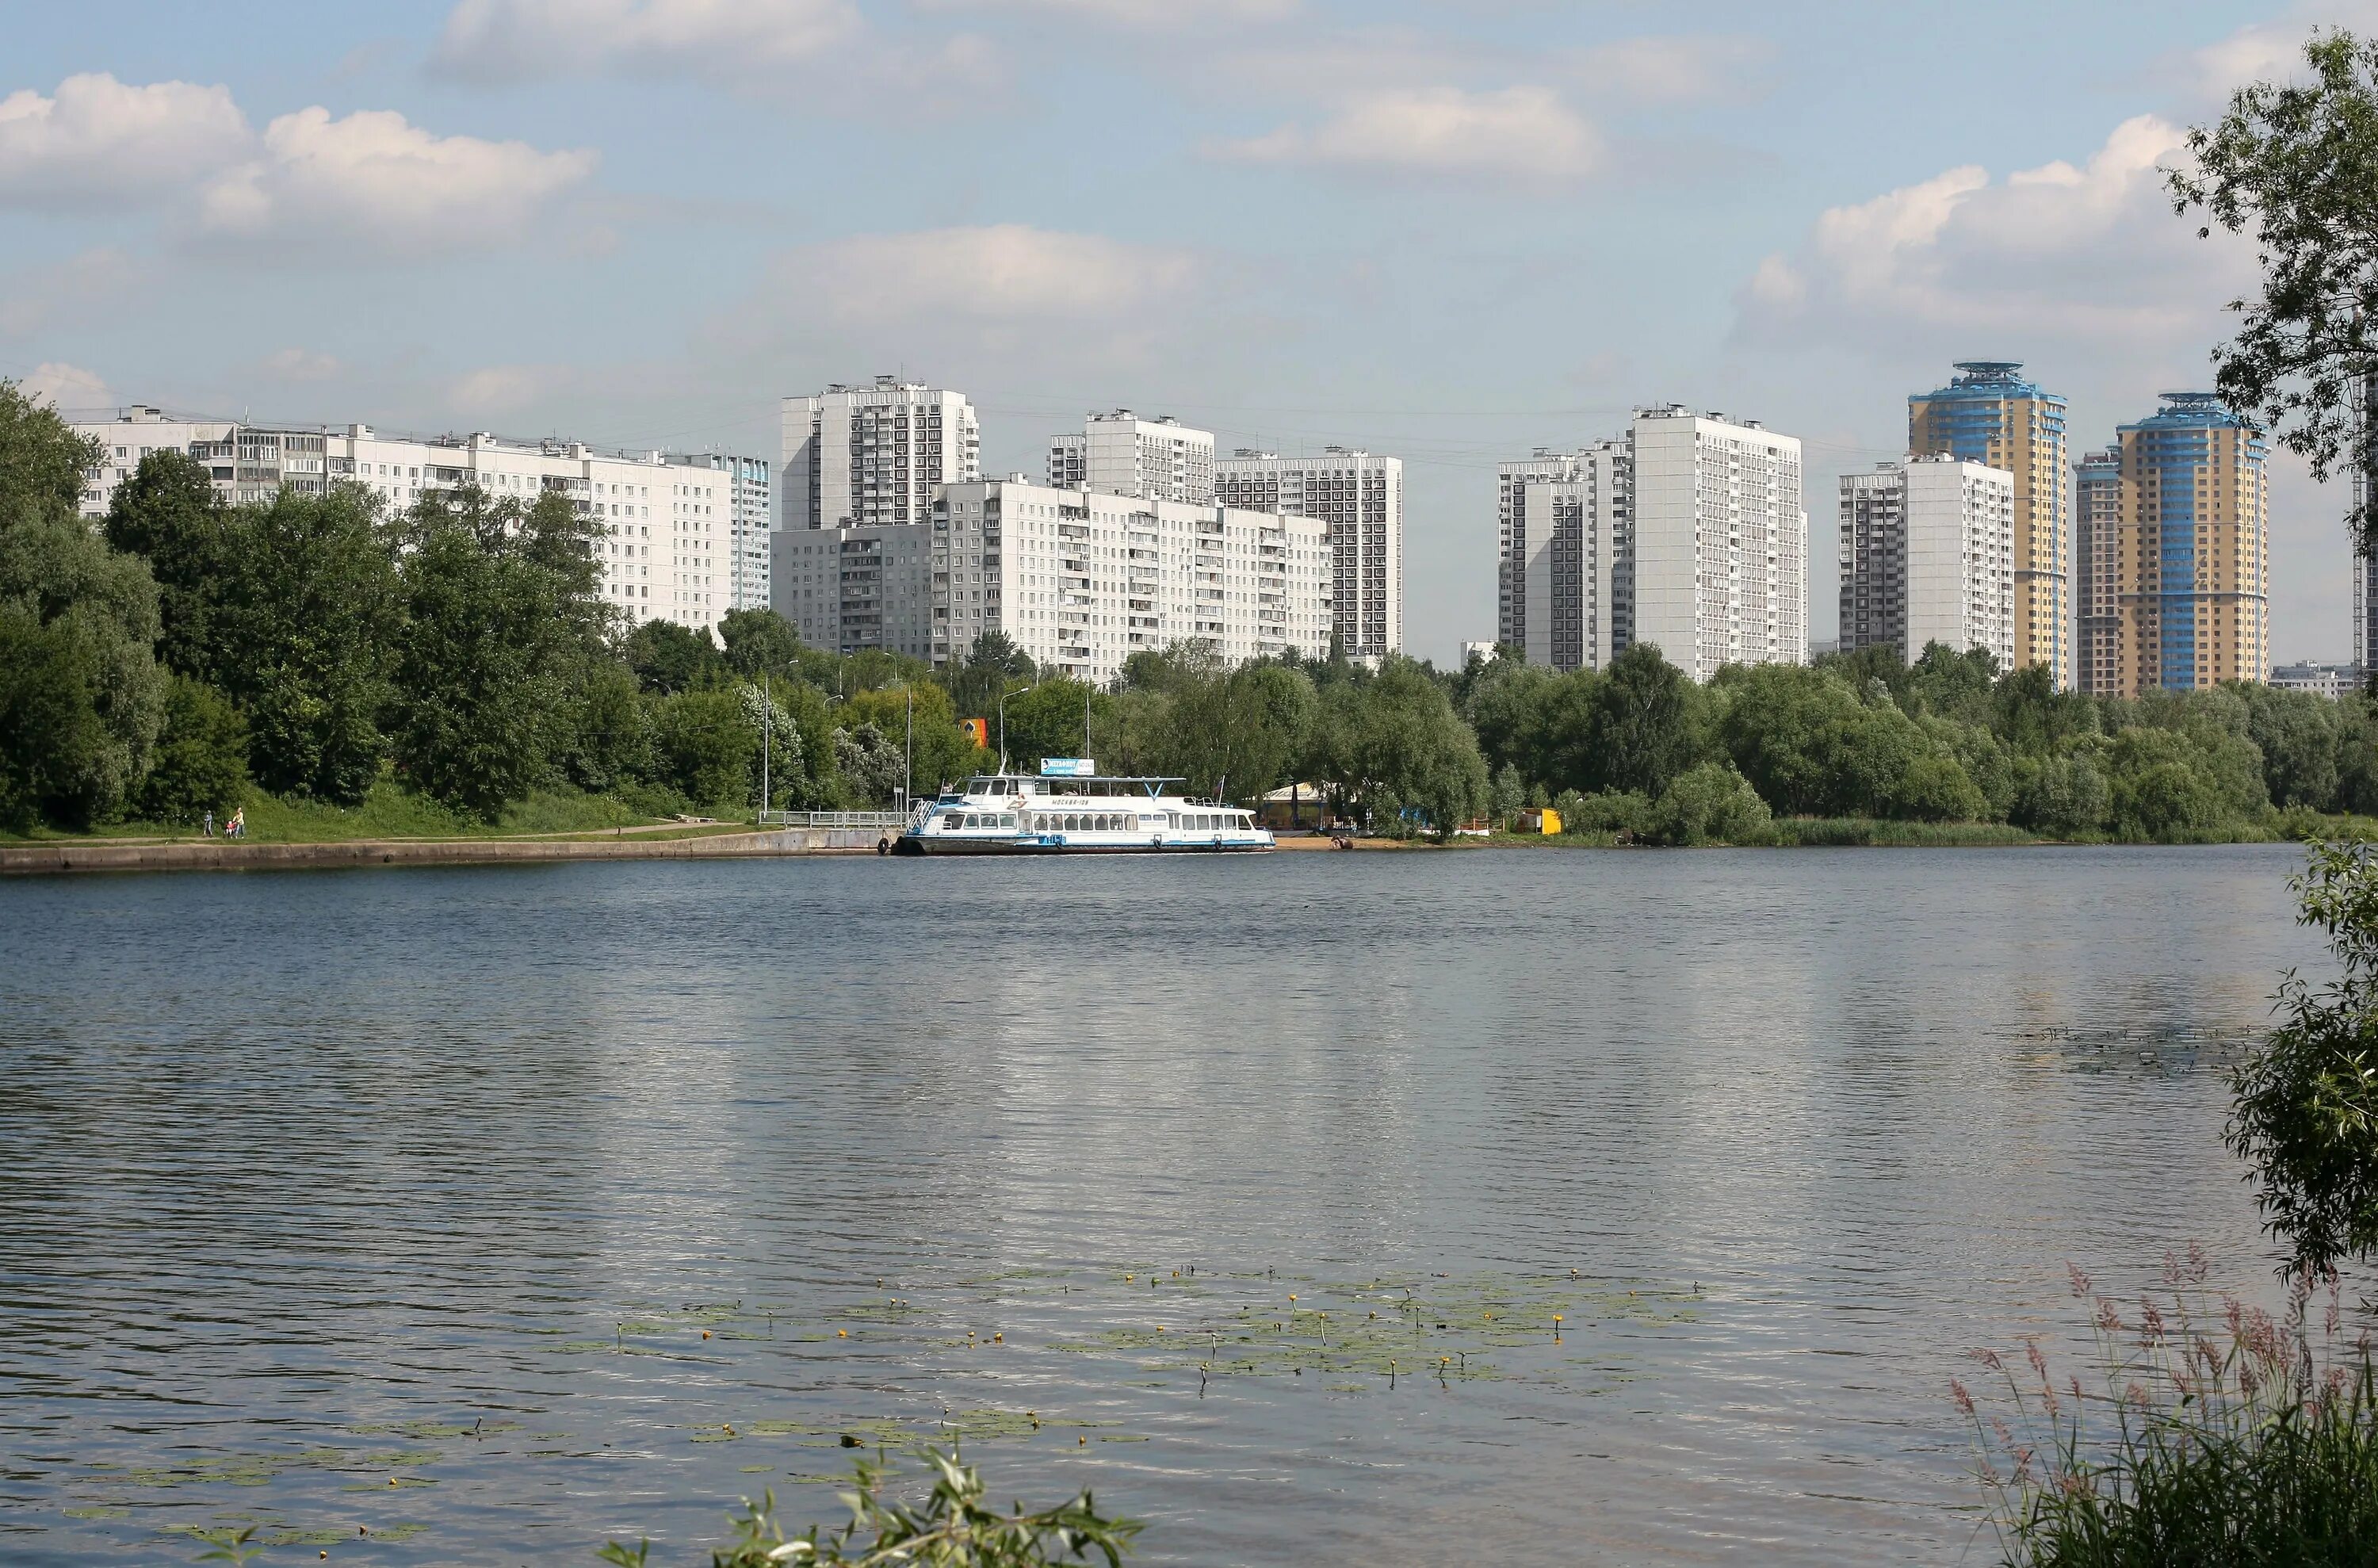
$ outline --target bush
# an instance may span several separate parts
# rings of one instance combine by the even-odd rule
[[[1644,796],[1634,792],[1605,792],[1586,796],[1568,790],[1562,799],[1570,803],[1560,805],[1564,832],[1641,836],[1651,831],[1653,819],[1653,803]]]
[[[2011,817],[2016,824],[2046,836],[2072,838],[2103,832],[2111,814],[2111,798],[2104,775],[2084,755],[2067,755],[2024,760],[2019,770],[2020,779]]]
[[[1754,840],[1764,832],[1771,817],[1768,807],[1744,777],[1727,763],[1706,763],[1685,772],[1671,784],[1651,813],[1651,834],[1662,842],[1674,845],[1698,845],[1714,841],[1740,843]]]
[[[660,702],[655,727],[655,751],[662,781],[698,805],[723,810],[739,808],[751,794],[759,738],[738,693],[712,689],[684,692]]]
[[[137,809],[147,819],[162,823],[196,824],[209,812],[225,814],[241,800],[247,784],[246,725],[235,708],[210,687],[186,676],[174,676],[166,694],[164,721],[154,759],[138,791]]]

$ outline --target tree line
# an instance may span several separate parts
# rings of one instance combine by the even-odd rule
[[[1606,670],[1558,673],[1503,657],[1449,673],[1399,657],[1370,669],[1336,657],[1227,664],[1198,644],[1137,652],[1108,687],[1043,671],[1004,636],[990,633],[945,670],[898,654],[812,649],[773,610],[730,610],[714,635],[661,620],[631,626],[600,598],[599,525],[555,494],[527,501],[468,489],[433,494],[395,516],[357,486],[230,506],[187,455],[156,452],[119,485],[96,532],[76,512],[94,446],[0,381],[0,826],[82,828],[126,819],[184,824],[239,802],[247,789],[344,807],[383,788],[414,791],[485,822],[541,790],[610,796],[648,815],[760,806],[817,810],[876,807],[1002,765],[1029,769],[1044,755],[1093,755],[1108,771],[1172,776],[1244,804],[1289,783],[1311,785],[1337,817],[1402,835],[1557,805],[1569,829],[1652,842],[1761,841],[1777,815],[2006,824],[2058,838],[2206,839],[2279,831],[2286,813],[2378,814],[2378,719],[2370,705],[2245,685],[2108,702],[2055,691],[2043,669],[2001,675],[1984,654],[1931,646],[1913,667],[1874,650],[1799,666],[1734,668],[1698,686],[1648,645],[1626,650]],[[985,720],[987,747],[961,729],[963,718]]]

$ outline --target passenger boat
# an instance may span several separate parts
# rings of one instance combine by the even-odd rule
[[[1176,778],[1099,775],[1091,760],[1047,758],[1038,775],[1009,773],[976,777],[917,805],[893,849],[902,854],[987,854],[1238,852],[1271,850],[1275,836],[1255,823],[1253,812],[1223,803],[1165,794],[1165,786],[1185,782]]]

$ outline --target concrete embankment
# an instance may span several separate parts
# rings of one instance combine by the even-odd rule
[[[623,838],[534,840],[501,839],[378,840],[318,843],[267,843],[222,841],[127,844],[91,840],[58,841],[0,846],[0,875],[120,871],[298,869],[376,865],[526,863],[570,861],[747,858],[829,853],[871,853],[883,833],[881,829],[796,827],[655,840]]]

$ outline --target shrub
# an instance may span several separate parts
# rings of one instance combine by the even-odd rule
[[[1651,812],[1651,833],[1662,842],[1677,845],[1696,845],[1715,841],[1742,843],[1760,836],[1771,817],[1768,807],[1744,777],[1727,763],[1705,763],[1684,773],[1673,782]]]
[[[2011,817],[2016,824],[2045,835],[2071,838],[2104,831],[2111,813],[2110,792],[2103,774],[2085,757],[2078,754],[2024,760]]]
[[[1564,832],[1640,835],[1650,832],[1653,815],[1652,802],[1639,792],[1611,792],[1581,796],[1570,790],[1562,798],[1570,803],[1560,806]]]
[[[712,689],[681,693],[660,703],[654,744],[662,781],[701,806],[725,808],[739,807],[751,791],[759,735],[748,720],[741,699],[732,692]]]
[[[246,725],[235,708],[211,687],[186,676],[174,676],[166,694],[164,721],[154,759],[138,791],[138,812],[148,819],[163,823],[196,824],[210,811],[225,814],[238,802],[247,784]]]

